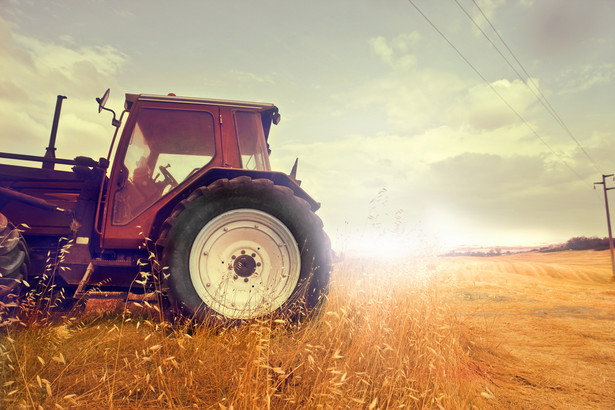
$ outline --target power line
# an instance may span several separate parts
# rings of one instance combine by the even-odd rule
[[[524,83],[536,98],[576,144],[590,161],[598,172],[602,174],[603,172],[599,165],[589,154],[576,138],[568,127],[557,113],[545,95],[535,83],[533,79],[519,60],[498,32],[492,23],[475,0],[472,1],[485,20],[524,73],[528,82],[531,82],[536,91],[526,83],[523,77],[513,66],[510,62],[476,22],[459,2],[458,0],[454,0],[464,13],[479,30],[482,34],[491,44],[510,67]],[[540,93],[540,97],[536,92]]]
[[[411,5],[415,8],[432,27],[456,52],[491,89],[522,122],[532,133],[536,137],[573,173],[578,177],[580,181],[585,182],[584,178],[565,161],[561,156],[561,155],[554,150],[521,115],[497,90],[482,74],[463,54],[446,36],[443,32],[439,30],[435,24],[420,10],[412,0],[408,0]]]

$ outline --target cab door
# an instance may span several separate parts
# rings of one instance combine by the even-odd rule
[[[119,144],[110,181],[102,241],[102,248],[136,248],[143,243],[144,234],[149,232],[157,212],[173,198],[191,179],[200,169],[222,165],[219,118],[219,107],[199,104],[174,103],[167,101],[137,101],[132,112]]]

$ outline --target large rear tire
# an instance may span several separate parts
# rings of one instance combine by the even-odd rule
[[[274,185],[272,181],[244,176],[230,180],[221,179],[206,187],[200,188],[178,205],[163,226],[162,237],[167,240],[163,253],[163,265],[169,268],[165,274],[171,300],[186,315],[201,320],[212,314],[233,320],[257,318],[274,314],[295,320],[313,310],[327,293],[330,269],[330,242],[323,230],[322,222],[312,211],[308,203],[295,195],[288,187]]]
[[[25,241],[19,230],[14,227],[7,219],[4,215],[0,213],[0,318],[0,322],[4,323],[7,317],[11,316],[18,306],[24,290],[24,286],[23,281],[28,277],[29,263],[29,257]]]

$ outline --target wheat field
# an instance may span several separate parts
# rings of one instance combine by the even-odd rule
[[[37,321],[26,326],[15,324],[0,331],[0,407],[37,409],[104,408],[133,409],[151,408],[248,409],[344,408],[353,409],[402,408],[615,408],[615,285],[610,280],[608,252],[563,252],[550,254],[523,254],[484,258],[450,258],[416,257],[398,261],[348,259],[335,264],[328,301],[318,316],[294,325],[281,320],[263,319],[232,327],[216,321],[195,326],[163,323],[155,305],[91,303],[83,314]]]

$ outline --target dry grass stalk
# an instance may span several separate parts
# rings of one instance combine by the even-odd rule
[[[480,394],[479,380],[481,375],[469,358],[466,333],[442,300],[439,289],[422,261],[418,260],[416,266],[380,265],[364,261],[347,261],[336,267],[328,300],[321,314],[302,323],[291,324],[279,317],[256,320],[235,327],[215,319],[197,326],[189,324],[171,326],[161,321],[159,311],[144,305],[127,304],[115,311],[108,306],[101,310],[91,309],[78,319],[66,319],[37,326],[7,328],[0,342],[0,399],[5,407],[55,407],[182,408],[391,408],[403,405],[415,408],[457,408],[487,401]]]

